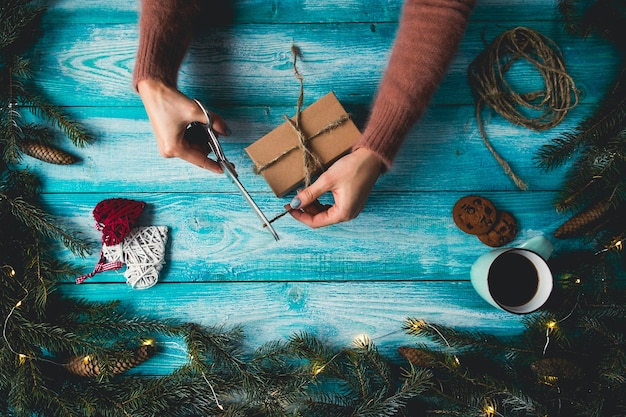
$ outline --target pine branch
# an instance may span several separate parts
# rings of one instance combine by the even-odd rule
[[[41,16],[45,10],[44,6],[30,0],[3,0],[3,5],[0,9],[0,52],[6,53],[6,49],[19,50],[29,46],[34,39],[35,34],[32,33],[38,25],[37,21]]]
[[[599,149],[595,147],[591,147],[582,153],[577,162],[572,166],[555,202],[558,210],[566,211],[579,209],[592,202],[602,199],[609,199],[608,204],[614,206],[619,205],[622,195],[619,190],[626,181],[623,176],[626,165],[623,150],[615,147]],[[626,145],[626,141],[622,141],[622,145]]]
[[[588,35],[588,33],[583,32],[580,20],[582,13],[577,5],[578,0],[559,0],[557,5],[557,9],[561,15],[563,19],[564,25],[565,30],[570,34],[576,34],[580,35],[584,37]]]
[[[554,139],[551,144],[544,145],[539,149],[537,157],[539,165],[545,169],[550,170],[562,165],[572,157],[576,151],[589,145],[602,146],[606,145],[607,138],[613,138],[626,128],[626,68],[621,73],[612,91],[608,93],[599,106],[591,116],[584,120],[575,128],[571,132],[567,132]]]
[[[367,401],[363,401],[361,406],[357,407],[355,411],[352,415],[362,417],[396,416],[401,410],[405,409],[408,401],[425,392],[433,386],[432,380],[432,375],[429,370],[412,367],[403,373],[404,380],[399,390],[394,394],[390,396],[382,395],[378,398]]]
[[[67,331],[64,328],[46,323],[37,323],[26,321],[19,321],[19,339],[14,338],[15,331],[12,326],[8,337],[12,340],[11,344],[15,350],[22,351],[29,351],[33,349],[45,348],[51,352],[70,352],[73,354],[78,354],[104,352],[105,350],[101,343],[89,341],[82,338],[77,335]]]
[[[363,357],[364,365],[368,368],[372,367],[376,371],[376,375],[387,389],[392,389],[393,387],[391,381],[391,374],[390,369],[384,358],[381,356],[376,347],[369,338],[359,339],[356,343],[355,353],[360,357]]]
[[[62,131],[76,146],[82,147],[94,141],[87,130],[81,124],[70,119],[67,114],[58,107],[49,103],[42,98],[30,93],[26,91],[22,91],[20,95],[21,101],[23,105],[28,106],[35,115],[44,119],[51,123]]]
[[[323,371],[324,375],[338,377],[342,377],[342,372],[338,364],[345,352],[346,351],[335,351],[307,332],[300,332],[289,337],[288,345],[297,356],[307,360],[313,367],[315,373]]]
[[[27,202],[20,197],[11,198],[4,193],[0,193],[0,204],[4,203],[8,204],[11,212],[15,218],[22,222],[23,224],[36,231],[41,235],[48,238],[60,240],[67,248],[77,255],[83,257],[91,252],[91,244],[80,238],[65,231],[55,224],[55,219],[49,214],[43,210]]]
[[[486,352],[493,351],[502,351],[503,349],[510,348],[514,351],[516,350],[512,344],[513,340],[509,338],[501,338],[481,332],[462,330],[440,325],[433,325],[423,320],[411,318],[407,318],[403,325],[403,329],[410,335],[421,336],[425,337],[441,346],[446,346],[449,348],[463,348],[463,352],[478,351]]]
[[[192,359],[192,363],[197,367],[200,372],[205,371],[207,365],[235,372],[239,376],[244,379],[244,382],[252,382],[257,380],[254,374],[247,372],[245,363],[239,355],[241,354],[241,348],[242,328],[236,327],[226,331],[222,328],[204,328],[196,324],[188,323],[184,338],[185,337],[189,354]]]

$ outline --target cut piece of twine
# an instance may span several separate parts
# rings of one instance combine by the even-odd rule
[[[579,99],[575,84],[571,76],[567,74],[563,58],[558,46],[550,39],[531,29],[523,27],[517,27],[501,34],[482,52],[478,55],[468,68],[469,83],[475,98],[475,112],[480,133],[485,145],[519,188],[524,190],[528,188],[527,184],[515,174],[507,162],[496,151],[487,138],[481,116],[482,107],[485,103],[510,122],[537,131],[543,131],[557,126],[565,117],[569,111],[578,104]],[[544,90],[522,93],[517,93],[505,79],[505,75],[515,62],[522,59],[528,61],[539,71],[544,81]],[[524,114],[524,109],[540,113],[535,118]]]
[[[302,152],[304,162],[305,174],[304,182],[306,188],[310,185],[313,174],[318,170],[323,168],[323,163],[320,159],[310,148],[310,144],[313,139],[337,128],[342,125],[351,118],[349,114],[344,114],[337,119],[332,121],[312,135],[307,137],[301,129],[301,113],[303,102],[304,89],[303,84],[303,78],[297,68],[297,58],[301,55],[301,51],[296,45],[292,45],[291,50],[293,57],[293,68],[295,76],[299,82],[299,94],[297,104],[296,113],[293,120],[284,114],[283,117],[294,130],[298,139],[297,145],[287,149],[271,160],[262,165],[257,165],[254,171],[258,174],[281,160],[293,151],[300,149]]]

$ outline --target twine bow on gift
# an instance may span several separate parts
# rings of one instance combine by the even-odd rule
[[[273,165],[281,160],[293,151],[300,149],[302,152],[305,171],[304,183],[306,188],[310,185],[312,177],[318,170],[323,169],[323,163],[317,155],[311,150],[310,145],[313,139],[337,128],[352,118],[348,114],[344,114],[337,119],[332,121],[312,135],[308,136],[304,133],[301,127],[301,111],[303,103],[304,88],[303,87],[303,77],[299,72],[296,65],[298,56],[301,56],[301,51],[296,45],[292,45],[291,50],[294,57],[293,64],[294,73],[300,84],[299,95],[297,103],[296,113],[293,119],[285,115],[282,116],[295,131],[298,141],[297,145],[287,149],[273,159],[262,165],[255,166],[255,173],[260,174],[266,169]]]

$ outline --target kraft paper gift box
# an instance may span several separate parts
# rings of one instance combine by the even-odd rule
[[[348,152],[360,137],[360,132],[333,92],[331,92],[300,112],[300,129],[309,149],[318,159],[324,169]],[[306,179],[306,167],[298,133],[292,124],[287,121],[252,144],[244,149],[255,164],[255,171],[262,175],[277,197],[281,197],[294,189]],[[290,119],[295,122],[296,115]]]

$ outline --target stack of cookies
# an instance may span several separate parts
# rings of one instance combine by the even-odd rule
[[[476,235],[480,241],[489,246],[494,247],[498,247],[506,244],[512,241],[515,237],[517,233],[517,224],[513,216],[510,212],[502,210],[497,210],[493,203],[489,200],[483,197],[475,195],[469,195],[458,200],[455,204],[452,211],[454,222],[462,231],[469,234]]]

